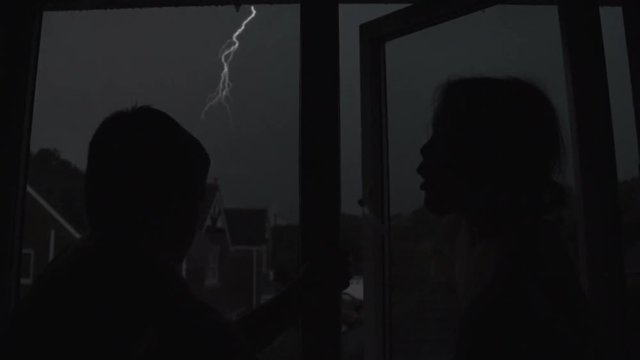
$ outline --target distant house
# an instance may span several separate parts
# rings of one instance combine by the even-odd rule
[[[207,199],[212,204],[202,220],[203,225],[184,263],[183,274],[196,294],[209,303],[228,315],[236,316],[252,309],[261,303],[266,279],[268,279],[267,252],[270,235],[270,227],[267,209],[225,208],[218,185],[214,183],[208,189]]]
[[[24,294],[29,289],[35,278],[58,253],[67,246],[80,238],[81,234],[36,191],[31,186],[27,185],[27,189],[25,205],[25,220],[23,233],[20,287],[20,293]]]

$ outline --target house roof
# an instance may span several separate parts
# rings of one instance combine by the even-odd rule
[[[266,235],[267,227],[268,213],[266,209],[254,208],[225,208],[220,189],[217,179],[213,182],[208,184],[204,196],[204,204],[208,207],[201,210],[199,217],[199,223],[203,225],[203,229],[209,235],[210,241],[227,241],[227,245],[233,250],[237,250],[245,248],[263,247],[267,241]]]
[[[71,235],[77,239],[81,238],[81,234],[73,228],[69,222],[65,220],[63,216],[58,213],[50,204],[29,185],[27,185],[27,193],[33,197],[46,211],[66,229]]]

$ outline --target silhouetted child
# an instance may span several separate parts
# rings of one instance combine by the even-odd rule
[[[12,352],[25,358],[33,358],[37,355],[49,358],[126,358],[149,357],[181,359],[253,359],[256,352],[268,345],[296,319],[296,311],[312,285],[308,278],[303,277],[274,299],[232,325],[215,310],[192,295],[178,270],[194,238],[198,211],[201,207],[210,160],[201,144],[166,113],[150,107],[137,107],[114,113],[99,126],[90,143],[86,175],[86,208],[91,231],[87,237],[54,260],[37,280],[14,312],[10,332]],[[348,278],[316,281],[315,285],[329,285],[323,289],[336,291],[347,286]]]
[[[557,215],[563,207],[563,190],[554,180],[562,149],[557,115],[551,102],[543,92],[530,83],[514,78],[467,78],[446,82],[440,93],[432,124],[433,135],[421,150],[423,159],[417,170],[424,180],[421,186],[425,194],[424,205],[432,211],[444,216],[445,235],[456,244],[456,275],[459,293],[465,306],[457,344],[456,359],[582,359],[595,357],[594,342],[585,298],[565,242],[560,235],[560,225]]]

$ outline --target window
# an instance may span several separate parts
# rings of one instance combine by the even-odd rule
[[[63,221],[83,236],[90,232],[85,214],[83,185],[89,140],[102,120],[115,111],[138,105],[150,105],[168,113],[200,140],[210,155],[211,165],[204,208],[200,216],[201,227],[181,271],[195,293],[229,317],[245,313],[280,291],[287,284],[278,278],[271,279],[263,273],[274,270],[265,259],[265,249],[273,240],[268,235],[273,229],[284,226],[296,230],[288,232],[288,242],[299,242],[298,147],[299,141],[299,9],[297,5],[257,5],[253,17],[250,5],[236,9],[231,6],[45,12],[43,16],[31,136],[31,156],[28,184]],[[48,249],[41,259],[50,259],[65,242],[60,231],[50,232],[49,225],[60,219],[42,213],[37,202],[25,210],[25,243]],[[296,352],[297,334],[294,328],[278,345],[263,354],[265,358],[291,358]],[[233,88],[224,103],[206,107],[225,73]],[[245,30],[237,35],[238,45],[232,57],[227,58],[228,74],[221,58],[221,48],[232,49],[232,37],[246,20]],[[291,276],[297,275],[298,253],[282,255]],[[44,269],[46,262],[34,268],[31,258],[31,277]]]
[[[56,250],[55,235],[55,229],[51,229],[50,231],[49,244],[49,256],[48,258],[49,262],[52,261],[55,256],[56,253],[55,248]]]
[[[415,170],[421,161],[420,149],[430,135],[434,101],[439,86],[449,79],[468,76],[515,76],[530,79],[547,91],[558,111],[565,135],[564,144],[570,144],[568,112],[560,30],[555,6],[497,6],[387,42],[387,73],[390,220],[391,324],[391,344],[394,359],[415,356],[426,358],[445,358],[453,355],[460,312],[453,271],[455,262],[453,244],[443,241],[440,219],[423,209],[424,197],[419,187],[421,180]],[[559,175],[570,188],[572,174],[571,147],[566,145],[567,152],[563,163],[567,165]]]
[[[605,90],[597,86],[604,73],[598,72],[599,58],[587,58],[587,46],[575,40],[580,28],[574,24],[583,21],[583,28],[593,25],[592,8],[562,4],[560,13],[554,6],[523,6],[503,5],[487,8],[481,4],[462,8],[443,4],[403,9],[362,25],[361,47],[365,61],[362,72],[371,76],[363,78],[363,142],[365,203],[369,209],[370,228],[365,251],[376,260],[367,275],[373,280],[364,292],[374,296],[366,308],[374,323],[367,341],[376,345],[369,355],[373,359],[405,358],[415,356],[449,357],[454,350],[458,310],[451,244],[441,241],[438,220],[421,210],[421,198],[415,172],[420,159],[420,146],[430,137],[428,124],[434,93],[438,85],[451,78],[470,76],[521,76],[537,85],[550,96],[560,118],[560,125],[565,144],[563,170],[555,175],[564,186],[567,195],[561,240],[573,256],[565,260],[581,274],[592,299],[604,299],[607,290],[617,291],[613,283],[607,283],[603,274],[610,274],[618,260],[613,253],[615,246],[607,237],[614,228],[613,220],[605,216],[615,211],[611,197],[598,197],[598,193],[612,190],[611,162],[608,157],[598,157],[594,151],[612,155],[610,144],[597,138],[608,136],[604,101],[588,103],[579,99],[582,91],[599,92],[598,99]],[[600,344],[615,352],[615,305],[620,302],[611,300],[594,306],[595,315],[604,327]],[[561,24],[567,35],[561,36],[559,16],[564,16]],[[572,107],[575,121],[569,121],[570,99]],[[593,165],[606,171],[593,173]],[[571,74],[571,82],[566,82],[565,71]],[[574,148],[581,155],[579,159],[573,155]],[[574,175],[582,186],[576,188]]]
[[[213,287],[218,285],[219,281],[219,257],[220,247],[217,245],[215,245],[212,250],[208,258],[209,260],[206,272],[205,287]]]
[[[32,285],[34,278],[34,251],[31,249],[22,249],[22,256],[21,263],[22,267],[21,271],[20,282],[21,285]]]
[[[161,8],[100,11],[52,11],[44,13],[33,112],[32,127],[24,125],[21,115],[1,126],[18,135],[19,129],[30,128],[31,149],[20,149],[24,139],[11,140],[8,158],[19,158],[20,152],[31,151],[26,200],[20,289],[23,294],[41,270],[63,248],[88,231],[83,207],[82,182],[88,141],[98,122],[112,111],[138,103],[154,105],[171,114],[204,143],[213,158],[213,171],[209,181],[209,211],[202,214],[209,224],[202,229],[181,271],[200,295],[232,317],[275,294],[297,274],[301,233],[299,203],[315,203],[322,192],[298,187],[298,180],[309,183],[309,172],[299,171],[299,141],[311,149],[323,149],[323,142],[304,134],[305,118],[318,120],[318,104],[298,108],[298,71],[305,75],[325,65],[307,58],[299,69],[299,47],[300,29],[298,5],[257,6],[258,16],[248,25],[230,69],[233,86],[230,112],[222,106],[209,109],[203,122],[200,117],[205,97],[214,90],[222,70],[217,51],[249,11],[245,4],[238,9],[230,6]],[[356,276],[342,298],[342,315],[350,324],[342,324],[343,358],[375,360],[446,356],[450,350],[456,310],[452,303],[449,248],[438,240],[437,221],[418,209],[414,171],[418,146],[429,136],[424,122],[431,110],[429,101],[441,74],[457,76],[472,74],[528,76],[550,93],[561,116],[566,144],[573,144],[568,133],[568,106],[557,23],[554,7],[498,6],[474,13],[481,2],[470,2],[469,10],[439,2],[428,5],[459,18],[412,34],[414,28],[382,46],[388,62],[384,68],[362,69],[364,83],[386,71],[387,97],[369,106],[385,103],[389,128],[360,130],[357,54],[358,50],[357,25],[406,5],[340,6],[340,25],[342,148],[342,206],[340,210],[341,241],[351,252]],[[611,93],[624,88],[612,101],[618,166],[631,176],[619,175],[624,237],[632,233],[636,173],[629,171],[635,149],[630,136],[627,87],[610,81]],[[580,196],[574,184],[573,146],[566,146],[565,172],[558,175],[568,190],[567,239],[578,239]],[[266,359],[298,358],[299,333],[292,330],[261,355]],[[265,231],[246,232],[235,225],[233,216],[254,216],[256,211],[270,220]],[[370,210],[369,188],[359,184],[373,179],[384,187],[373,192],[381,207],[389,211],[382,223],[369,220],[379,214]],[[629,301],[635,297],[633,245],[625,248]],[[608,51],[609,79],[626,77],[619,54]],[[89,9],[103,4],[91,1],[70,1],[63,4],[48,2],[46,6]],[[11,113],[22,114],[22,98],[12,94]],[[21,170],[9,163],[7,174],[17,174],[11,181],[21,182]],[[634,307],[629,307],[628,324],[640,324]],[[446,61],[458,50],[468,63]],[[6,84],[27,83],[17,71]],[[306,93],[329,95],[336,89],[320,88]],[[27,62],[13,47],[4,53]],[[477,50],[490,42],[500,43],[485,53]],[[402,20],[425,29],[405,12]],[[302,342],[302,348],[319,347],[315,340]],[[470,46],[462,48],[446,38],[455,38]],[[371,138],[385,153],[370,150]],[[328,337],[328,333],[311,328],[310,334]],[[10,219],[0,225],[14,233]],[[302,82],[302,90],[313,88],[316,84]],[[575,257],[580,259],[577,240],[573,247]],[[225,287],[230,279],[242,288]],[[265,31],[251,31],[252,27],[264,26]],[[137,6],[136,1],[114,6]],[[530,51],[529,46],[545,49],[539,52]],[[551,27],[539,25],[550,18]],[[248,178],[255,186],[242,185]],[[330,188],[331,197],[340,191]],[[298,128],[299,111],[303,127]],[[5,193],[17,192],[8,186]]]

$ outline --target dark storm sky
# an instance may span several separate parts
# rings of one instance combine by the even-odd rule
[[[220,47],[249,13],[247,6],[237,13],[233,7],[210,7],[49,13],[44,17],[31,148],[56,147],[67,158],[84,169],[88,143],[99,122],[112,111],[136,104],[151,104],[171,114],[206,145],[212,158],[212,175],[220,178],[226,206],[270,207],[283,220],[295,222],[298,217],[298,115],[299,19],[297,6],[256,6],[258,14],[240,38],[241,44],[231,66],[233,120],[229,119],[222,108],[212,109],[204,122],[199,117],[207,95],[215,90],[221,69],[217,55]],[[418,149],[426,138],[431,98],[436,85],[450,76],[469,75],[522,75],[531,78],[548,91],[566,121],[566,100],[559,33],[554,9],[504,6],[458,20],[390,43],[388,47],[388,59],[392,204],[394,211],[410,211],[419,205],[418,180],[413,171],[419,160]],[[360,196],[360,138],[358,40],[358,24],[400,7],[382,5],[368,6],[350,5],[341,7],[341,86],[343,210],[358,213],[357,201]],[[615,10],[603,14],[609,59],[619,172],[623,179],[637,174],[637,157],[622,26]]]

